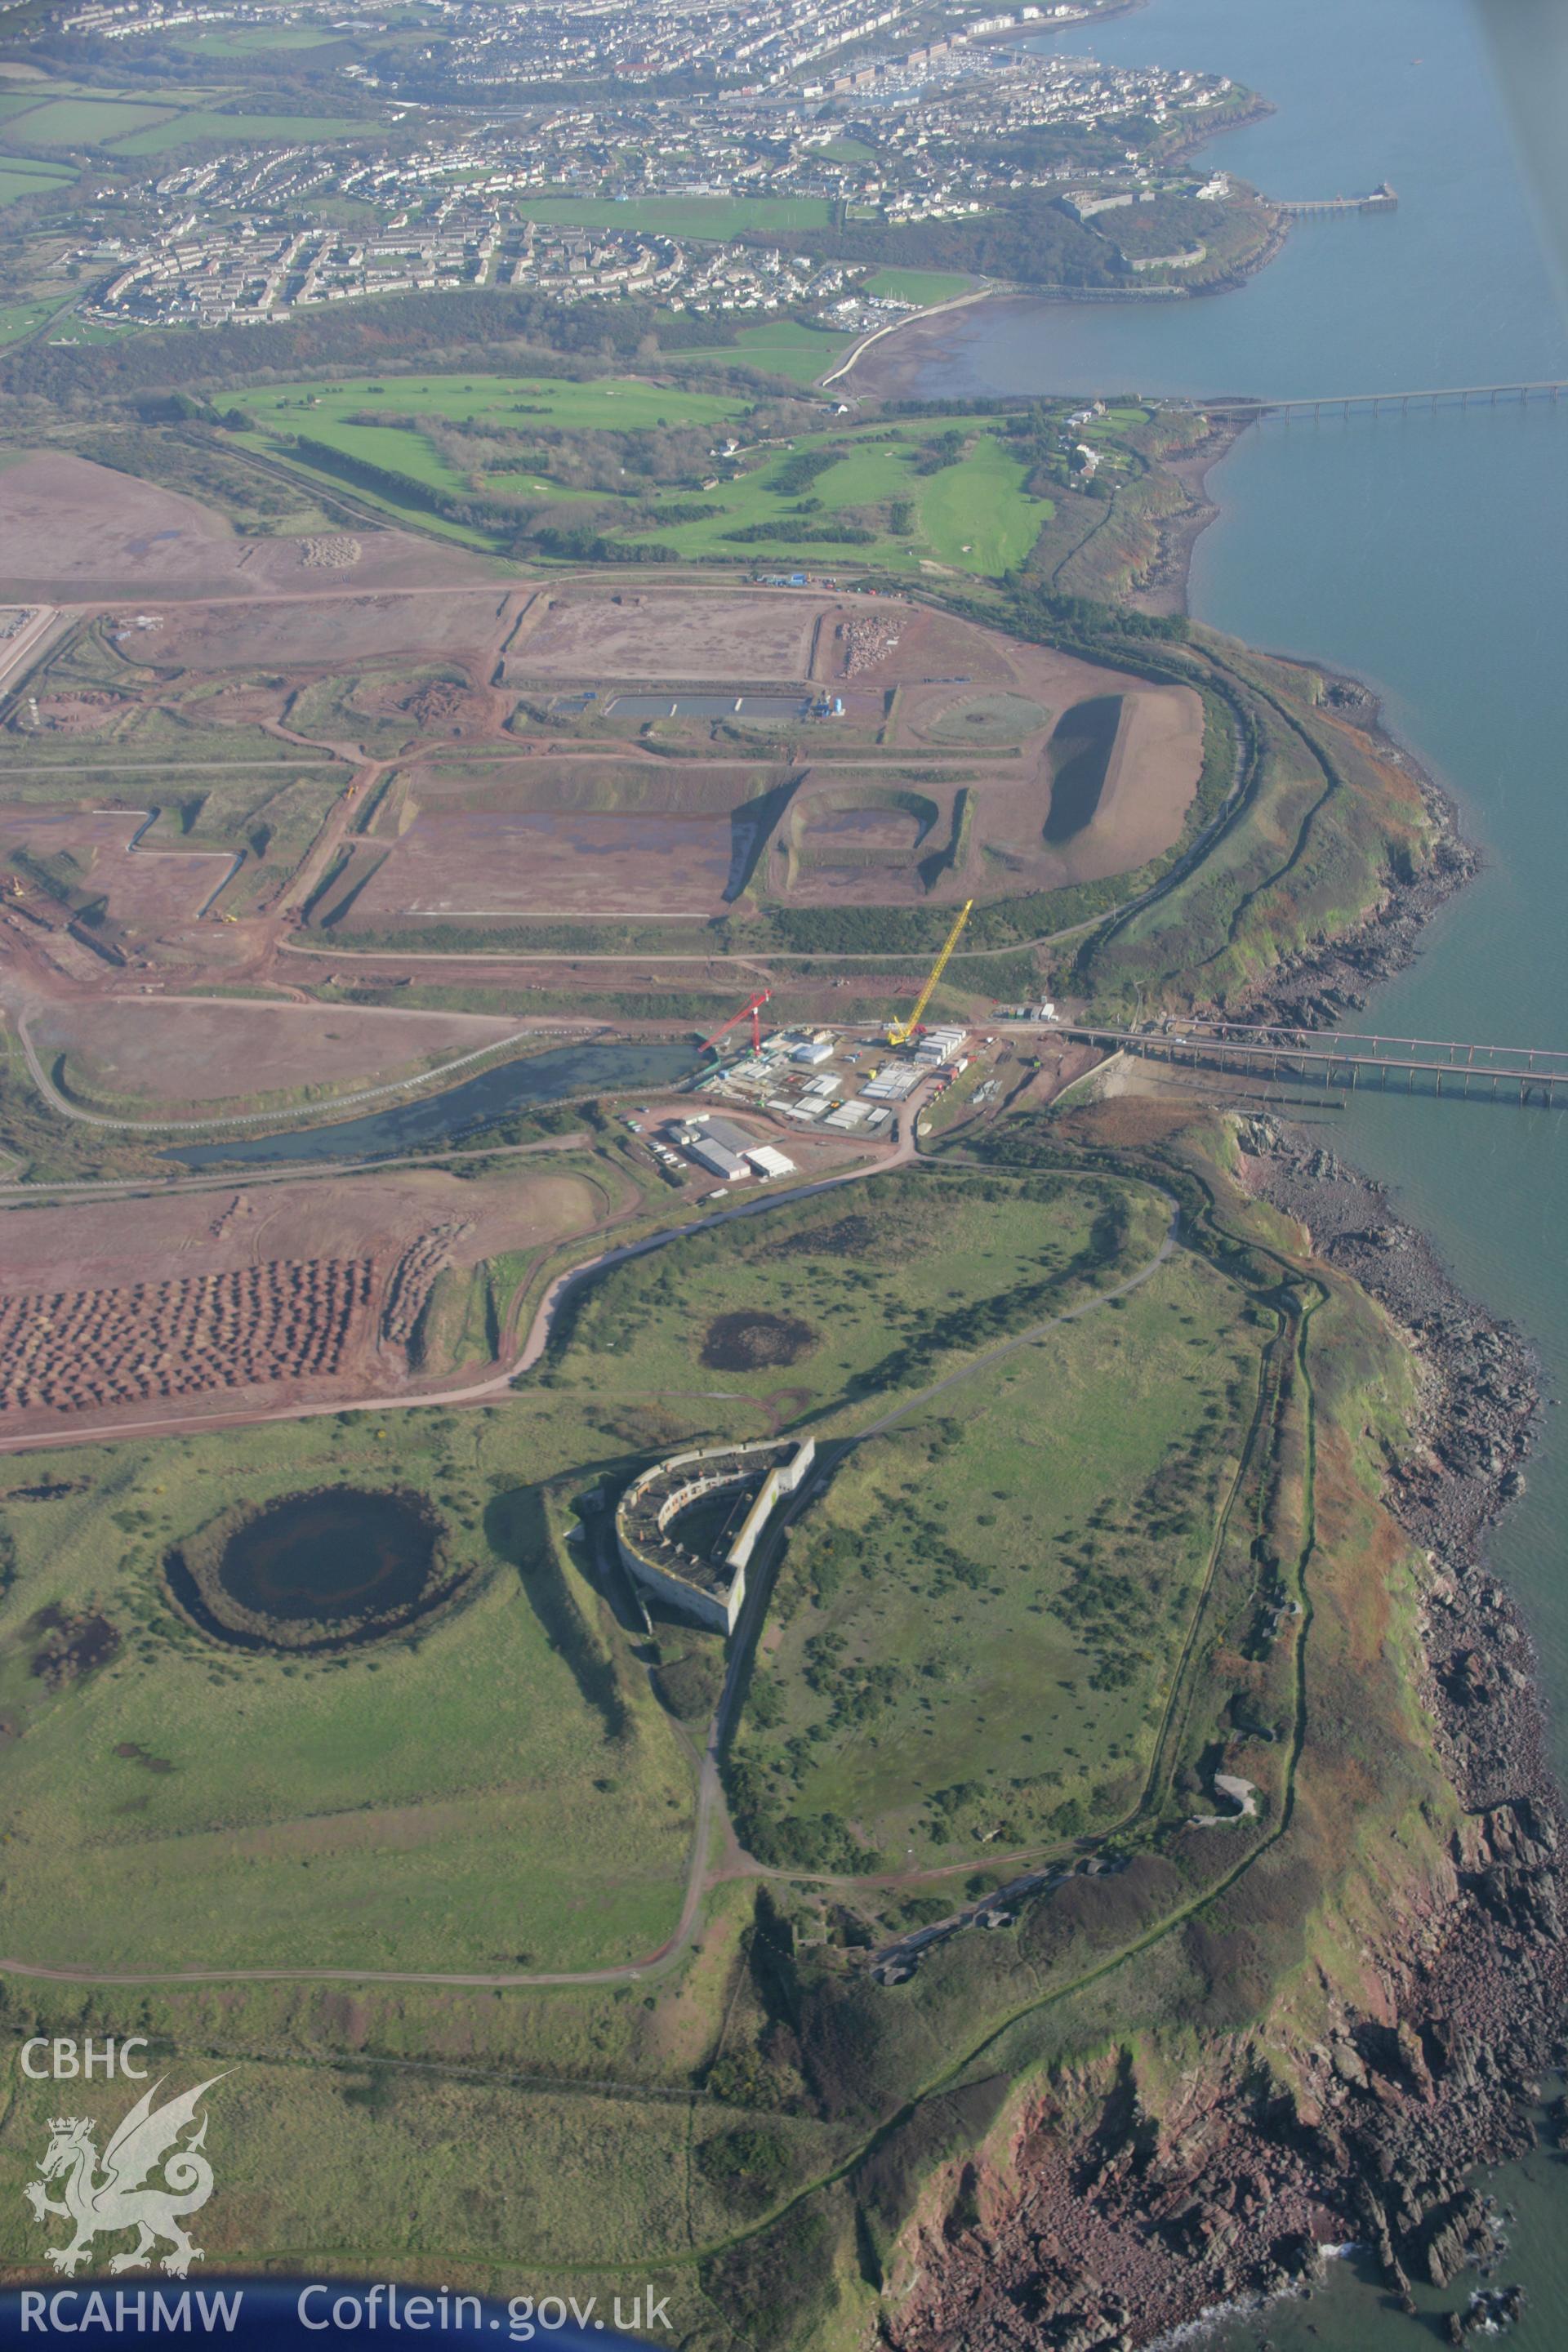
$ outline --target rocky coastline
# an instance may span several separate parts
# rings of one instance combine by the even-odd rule
[[[1384,898],[1358,925],[1279,961],[1251,991],[1225,1009],[1285,1026],[1331,1027],[1364,1006],[1372,991],[1415,962],[1426,925],[1481,867],[1481,853],[1465,835],[1456,798],[1384,724],[1380,698],[1364,680],[1313,664],[1326,709],[1366,736],[1378,760],[1408,774],[1419,792],[1433,837],[1426,864],[1410,873],[1391,876]],[[1185,506],[1160,520],[1158,552],[1129,601],[1136,610],[1161,614],[1187,614],[1192,555],[1197,541],[1221,511],[1209,488],[1209,477],[1253,422],[1228,416],[1211,423],[1202,440],[1161,465],[1184,493]]]
[[[1540,1399],[1537,1367],[1524,1339],[1461,1295],[1425,1237],[1396,1214],[1384,1190],[1323,1148],[1316,1134],[1262,1115],[1243,1123],[1241,1168],[1247,1189],[1302,1225],[1312,1252],[1376,1297],[1404,1334],[1422,1381],[1419,1420],[1409,1458],[1389,1462],[1384,1499],[1429,1566],[1419,1621],[1423,1662],[1418,1696],[1463,1814],[1443,1875],[1368,1957],[1368,1997],[1319,2049],[1294,2053],[1301,2089],[1285,2097],[1247,2035],[1216,2041],[1158,2116],[1146,2114],[1121,2073],[1086,2066],[1039,2098],[1022,2120],[1006,2183],[991,2180],[970,2229],[924,2233],[920,2279],[888,2341],[905,2352],[1141,2352],[1207,2320],[1253,2312],[1264,2344],[1270,2300],[1311,2293],[1329,2248],[1357,2245],[1376,2266],[1392,2302],[1412,2314],[1469,2270],[1443,2321],[1450,2343],[1505,2327],[1523,2308],[1521,2290],[1495,2279],[1507,2248],[1501,2218],[1470,2179],[1478,2166],[1519,2158],[1536,2143],[1544,2078],[1568,2064],[1568,1820],[1550,1754],[1527,1627],[1484,1559],[1487,1536],[1520,1491]],[[1250,996],[1251,1017],[1309,1028],[1338,1024],[1419,952],[1424,927],[1480,866],[1452,798],[1382,727],[1376,696],[1360,680],[1325,674],[1324,701],[1417,782],[1433,827],[1433,854],[1352,930],[1279,964]],[[1179,462],[1192,506],[1173,526],[1163,593],[1182,608],[1191,546],[1215,512],[1204,478],[1237,436],[1226,426]]]
[[[1364,1995],[1321,2047],[1292,2052],[1298,2088],[1288,2095],[1251,2035],[1216,2036],[1153,2115],[1117,2059],[1069,2069],[1021,2116],[1005,2172],[973,2166],[948,2215],[920,2229],[913,2282],[884,2340],[906,2352],[1142,2352],[1210,2321],[1250,2312],[1266,2345],[1271,2300],[1312,2293],[1329,2250],[1355,2246],[1375,2265],[1393,2305],[1443,2326],[1450,2343],[1502,2329],[1521,2312],[1522,2293],[1497,2276],[1506,2255],[1505,2221],[1471,2179],[1479,2166],[1518,2158],[1537,2143],[1546,2078],[1568,2065],[1568,1827],[1523,1618],[1485,1559],[1487,1536],[1521,1490],[1540,1399],[1537,1365],[1522,1335],[1462,1296],[1424,1236],[1398,1216],[1384,1189],[1324,1149],[1315,1133],[1263,1115],[1244,1121],[1242,1171],[1247,1189],[1302,1225],[1312,1252],[1373,1296],[1405,1336],[1422,1386],[1409,1457],[1388,1462],[1384,1500],[1428,1565],[1418,1623],[1422,1661],[1417,1696],[1462,1814],[1443,1871],[1368,1954]],[[1481,866],[1452,796],[1383,725],[1378,697],[1363,680],[1321,671],[1323,706],[1415,782],[1431,825],[1432,852],[1420,869],[1392,877],[1381,902],[1357,927],[1276,964],[1246,1001],[1250,1019],[1307,1028],[1340,1025],[1420,953],[1425,928]],[[1166,467],[1186,493],[1131,603],[1145,612],[1185,613],[1192,548],[1218,510],[1207,478],[1247,425],[1226,419]],[[1568,2138],[1568,2097],[1553,2110]]]
[[[1420,1371],[1422,1406],[1409,1458],[1389,1462],[1386,1501],[1429,1565],[1421,1607],[1421,1702],[1463,1814],[1443,1873],[1369,1954],[1363,1999],[1339,2010],[1329,2041],[1290,2053],[1299,2088],[1287,2095],[1249,2034],[1215,2041],[1157,2115],[1146,2114],[1123,2071],[1087,2066],[1038,2099],[1021,2122],[1005,2182],[988,2178],[968,2201],[983,2216],[957,2233],[926,2231],[919,2282],[887,2339],[903,2352],[1138,2352],[1207,2318],[1253,2311],[1264,2340],[1269,2300],[1310,2292],[1329,2248],[1355,2244],[1375,2263],[1392,2302],[1415,2312],[1412,2288],[1447,2289],[1469,2268],[1445,2318],[1448,2341],[1504,2326],[1523,2305],[1519,2290],[1494,2278],[1507,2250],[1500,2217],[1469,2179],[1478,2165],[1521,2157],[1533,2143],[1544,2076],[1566,2060],[1565,1822],[1521,1616],[1484,1561],[1486,1536],[1520,1489],[1539,1400],[1536,1368],[1524,1339],[1462,1297],[1422,1235],[1396,1216],[1385,1193],[1305,1132],[1264,1115],[1244,1122],[1242,1171],[1247,1189],[1303,1225],[1314,1254],[1361,1283],[1401,1327]]]

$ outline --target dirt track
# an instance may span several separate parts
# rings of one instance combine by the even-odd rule
[[[0,1974],[52,1981],[114,1985],[201,1981],[435,1983],[500,1989],[635,1981],[670,1970],[689,1945],[708,1887],[731,1869],[710,1870],[708,1860],[713,1826],[725,1816],[719,1759],[766,1605],[770,1575],[784,1529],[804,1509],[823,1484],[820,1473],[799,1489],[768,1538],[768,1557],[759,1560],[732,1643],[731,1660],[700,1760],[692,1840],[680,1915],[669,1937],[645,1958],[601,1969],[542,1973],[256,1969],[96,1972],[41,1966],[13,1958],[0,1958]],[[557,1278],[539,1304],[523,1349],[510,1371],[478,1387],[416,1401],[435,1406],[468,1402],[498,1392],[544,1353],[562,1301],[574,1287],[608,1267],[700,1230],[720,1226],[908,1162],[917,1154],[916,1124],[929,1089],[922,1088],[902,1108],[900,1136],[895,1150],[879,1161],[670,1230],[599,1255]],[[1037,1339],[1047,1331],[1127,1295],[1151,1277],[1177,1247],[1174,1210],[1156,1255],[1125,1281],[1075,1307],[1015,1335],[866,1426],[851,1443],[878,1434],[926,1402]],[[746,1874],[760,1873],[760,1867],[742,1855],[740,1865]],[[731,1856],[736,1853],[732,1834],[725,1841]]]

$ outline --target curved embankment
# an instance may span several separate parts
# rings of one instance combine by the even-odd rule
[[[708,1857],[712,1822],[723,1805],[718,1761],[743,1685],[746,1664],[766,1605],[769,1577],[758,1573],[736,1631],[730,1664],[700,1759],[692,1842],[681,1911],[672,1935],[651,1953],[637,1960],[595,1970],[553,1972],[406,1971],[328,1968],[203,1969],[197,1962],[180,1969],[100,1972],[0,1957],[0,1973],[45,1980],[108,1986],[195,1981],[323,1981],[461,1985],[500,1989],[625,1982],[672,1968],[689,1942],[710,1879]],[[897,1152],[886,1160],[624,1246],[559,1276],[538,1305],[524,1348],[510,1370],[465,1391],[405,1402],[435,1406],[498,1393],[546,1350],[562,1303],[580,1285],[618,1264],[699,1231],[816,1194],[868,1175],[883,1173],[914,1157],[916,1097],[907,1108],[907,1126]],[[1179,1210],[1173,1201],[1167,1229],[1154,1255],[1122,1281],[1003,1340],[873,1420],[849,1440],[856,1444],[880,1434],[907,1415],[1059,1327],[1126,1296],[1150,1279],[1178,1247]],[[804,1484],[769,1540],[770,1568],[784,1530],[826,1483],[820,1474]],[[276,1417],[296,1418],[344,1409],[335,1404]],[[386,1411],[385,1399],[375,1401],[374,1410]]]
[[[219,1130],[258,1126],[277,1130],[297,1120],[315,1124],[342,1111],[435,1085],[481,1061],[503,1055],[527,1042],[539,1029],[536,1023],[424,1073],[289,1109],[216,1115],[202,1119],[135,1119],[93,1112],[69,1100],[55,1085],[43,1066],[27,1028],[28,1014],[24,1011],[16,1015],[16,1030],[31,1078],[51,1108],[71,1121],[101,1129],[153,1136],[175,1134],[205,1135]],[[595,1024],[583,1024],[577,1027],[587,1031]]]

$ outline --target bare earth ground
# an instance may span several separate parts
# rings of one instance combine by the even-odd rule
[[[215,511],[188,498],[68,454],[46,452],[0,470],[0,593],[24,599],[134,596],[141,593],[241,595],[342,593],[347,586],[390,584],[404,579],[428,584],[483,582],[494,570],[482,560],[402,531],[355,530],[360,556],[349,569],[318,568],[306,561],[309,540],[240,538]]]
[[[32,1041],[46,1062],[60,1052],[115,1094],[176,1103],[216,1103],[312,1087],[382,1082],[469,1053],[515,1033],[516,1023],[496,1016],[386,1009],[261,1003],[216,998],[190,1002],[152,996],[53,1003],[30,1022]]]
[[[562,1235],[591,1232],[604,1211],[599,1191],[582,1176],[544,1167],[464,1182],[444,1171],[424,1170],[153,1197],[106,1215],[101,1204],[8,1209],[4,1217],[5,1291],[0,1296],[0,1426],[6,1436],[91,1424],[94,1416],[159,1415],[170,1400],[212,1394],[215,1410],[275,1410],[308,1401],[403,1391],[411,1384],[407,1343],[425,1297],[442,1265],[470,1266],[483,1256],[545,1249]]]
[[[416,655],[424,658],[489,646],[506,626],[514,593],[498,589],[423,598],[396,593],[343,594],[342,574],[308,604],[284,598],[263,606],[223,605],[210,610],[149,607],[162,627],[133,646],[138,657],[159,668],[323,668],[373,656]]]
[[[768,593],[714,594],[694,590],[624,591],[540,596],[531,607],[507,651],[507,681],[535,677],[592,684],[618,679],[696,680],[807,680],[816,611],[811,601]]]
[[[659,913],[710,914],[720,906],[731,863],[731,828],[727,817],[605,816],[566,813],[437,814],[418,817],[356,899],[345,929],[377,928],[405,916]]]
[[[437,917],[716,914],[750,860],[726,819],[757,800],[763,761],[770,789],[787,780],[787,751],[812,761],[759,872],[770,895],[786,903],[896,904],[1049,888],[1133,869],[1177,839],[1202,767],[1202,707],[1187,688],[1158,687],[887,598],[869,610],[837,598],[650,590],[616,594],[564,591],[533,600],[505,657],[512,683],[657,677],[670,687],[795,680],[807,672],[845,689],[843,717],[758,738],[757,759],[680,766],[646,755],[632,718],[617,745],[597,719],[591,740],[553,743],[549,757],[406,768],[399,839],[343,919],[344,934]],[[1094,814],[1071,839],[1047,845],[1054,728],[1077,704],[1120,697],[1122,719]],[[889,796],[905,780],[885,764],[855,769],[858,751],[880,745],[921,759],[918,791],[935,803],[938,820],[924,832]],[[960,779],[973,798],[966,859],[936,871],[921,866],[952,839]],[[1025,715],[1019,730],[991,731],[984,713],[1000,706]],[[713,719],[692,715],[684,726],[694,749],[711,735]],[[983,712],[979,735],[964,734],[970,711]]]
[[[1123,712],[1094,820],[1080,837],[1064,846],[1060,854],[1070,880],[1089,880],[1132,869],[1161,853],[1177,839],[1202,767],[1204,716],[1196,697],[1184,688],[1146,688],[1124,697]]]
[[[7,852],[20,846],[38,859],[57,858],[66,852],[77,862],[79,887],[107,898],[109,915],[116,921],[144,930],[193,919],[235,862],[228,851],[132,849],[129,844],[148,812],[0,806],[0,848]]]

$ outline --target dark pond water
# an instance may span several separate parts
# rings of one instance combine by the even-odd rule
[[[421,1597],[435,1557],[436,1525],[413,1501],[391,1493],[342,1489],[283,1497],[255,1514],[228,1541],[217,1575],[225,1591],[244,1609],[275,1620],[340,1620],[408,1609]]]
[[[498,1066],[441,1094],[389,1102],[385,1109],[310,1130],[237,1137],[231,1140],[177,1148],[161,1155],[194,1168],[237,1162],[282,1162],[388,1156],[449,1139],[531,1107],[592,1094],[668,1087],[688,1074],[694,1064],[691,1050],[684,1045],[574,1045]]]

